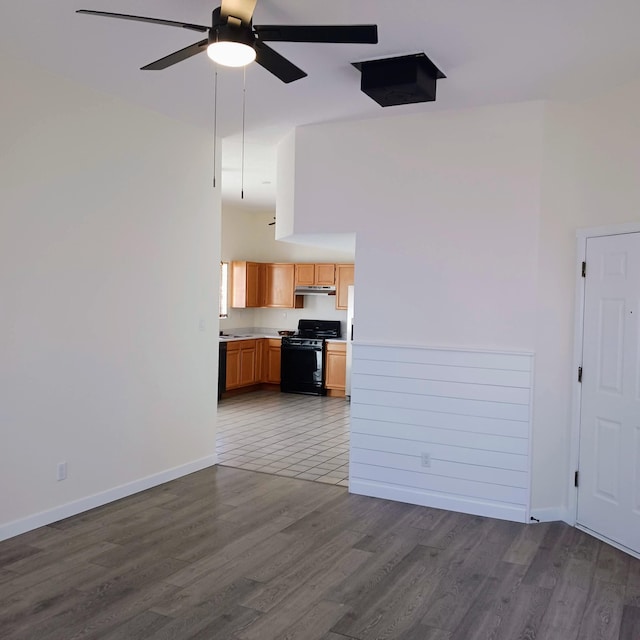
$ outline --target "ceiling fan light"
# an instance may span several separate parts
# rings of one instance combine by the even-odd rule
[[[235,67],[242,67],[248,65],[256,59],[256,51],[252,46],[240,42],[230,41],[218,41],[210,44],[207,49],[208,56],[216,63],[224,66]]]

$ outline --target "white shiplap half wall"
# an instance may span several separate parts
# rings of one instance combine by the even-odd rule
[[[370,344],[354,344],[352,377],[351,424],[350,492],[473,514],[524,522],[529,520],[531,406],[534,354]]]

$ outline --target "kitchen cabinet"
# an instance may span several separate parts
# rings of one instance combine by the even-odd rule
[[[232,261],[231,266],[231,284],[230,307],[235,308],[304,308],[304,297],[294,295],[295,264],[291,263],[260,263],[245,261]]]
[[[297,296],[294,294],[295,266],[293,263],[271,263],[265,265],[265,301],[264,306],[272,308],[302,308],[303,304],[302,296]]]
[[[280,384],[280,364],[281,340],[272,338],[258,339],[250,338],[226,342],[226,380],[225,391],[253,386],[263,383]]]
[[[281,358],[281,340],[268,338],[263,340],[263,356],[262,381],[271,384],[280,384]]]
[[[265,264],[245,261],[235,261],[231,263],[231,276],[232,282],[230,299],[232,308],[252,308],[263,307],[265,303],[265,274],[266,276]]]
[[[348,286],[353,285],[354,283],[354,264],[336,264],[336,309],[341,309],[346,310],[348,305]]]
[[[315,264],[315,284],[324,286],[331,285],[335,285],[335,264]]]
[[[315,264],[295,264],[295,286],[309,286],[315,284]]]
[[[327,389],[342,392],[343,395],[346,388],[346,343],[342,342],[329,342],[326,343],[326,358],[325,385]]]
[[[239,346],[232,345],[230,349],[229,343],[227,346],[226,369],[226,379],[225,390],[227,390],[240,387],[240,351]]]
[[[322,264],[303,263],[295,265],[295,286],[331,286],[335,284],[335,264],[322,263]]]
[[[226,390],[252,385],[260,382],[260,376],[261,372],[258,366],[262,359],[258,352],[258,340],[252,339],[227,342]]]

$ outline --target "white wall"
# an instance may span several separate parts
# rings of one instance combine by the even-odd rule
[[[538,283],[535,314],[536,328],[536,359],[534,389],[534,412],[535,426],[532,438],[532,492],[536,509],[535,515],[540,519],[559,519],[564,517],[563,507],[567,504],[569,435],[571,387],[573,376],[571,366],[573,296],[572,289],[576,266],[574,261],[575,245],[574,199],[572,193],[575,177],[572,116],[573,110],[569,105],[546,104],[545,111],[544,153],[541,189],[542,196],[537,267]]]
[[[534,351],[536,330],[535,317],[544,120],[544,104],[532,103],[453,112],[303,127],[296,131],[295,157],[285,162],[295,167],[295,208],[294,233],[356,232],[358,344],[403,346],[403,357],[417,363],[425,346],[442,353],[467,354],[471,362],[479,352],[501,352],[507,362]],[[357,419],[351,426],[355,444],[350,469],[350,490],[361,493],[523,521],[528,516],[529,452],[529,386],[518,379],[521,371],[505,371],[506,380],[486,408],[479,406],[480,396],[470,402],[464,391],[451,398],[450,378],[410,378],[402,372],[399,351],[390,349],[388,359],[371,356],[366,349],[354,349],[354,372],[380,366],[375,379],[355,376],[352,401]],[[399,434],[407,409],[416,409],[413,451],[431,451],[438,447],[433,435],[454,428],[458,448],[449,449],[428,469],[421,467],[419,458],[402,449]],[[508,434],[526,445],[517,468],[495,468],[487,461],[498,431],[486,418],[503,425],[504,415],[516,420]],[[375,435],[375,451],[358,445],[358,434]],[[507,391],[516,391],[524,397],[511,406]],[[481,416],[480,425],[460,423],[471,415]],[[504,478],[519,475],[506,494]]]
[[[214,462],[217,362],[217,264],[219,260],[219,202],[211,187],[210,135],[87,89],[21,62],[0,56],[0,83],[6,90],[2,97],[0,164],[0,289],[3,293],[0,320],[0,487],[0,538]],[[56,482],[57,463],[68,463],[68,479]]]
[[[537,249],[543,116],[541,103],[303,127],[296,132],[296,206],[295,233],[357,232],[358,319],[360,339],[431,345],[528,350],[533,348]]]
[[[637,117],[637,105],[640,98],[640,77],[615,91],[577,106],[576,161],[578,172],[577,192],[578,196],[577,221],[580,226],[595,226],[610,222],[621,223],[640,220],[640,183],[638,179],[640,164],[640,122]]]
[[[640,129],[635,106],[640,98],[640,81],[635,81],[595,100],[574,104],[548,103],[545,108],[545,150],[543,170],[536,320],[536,371],[534,404],[535,426],[533,440],[533,494],[540,513],[563,515],[572,486],[574,468],[569,463],[572,386],[577,374],[572,365],[574,329],[574,293],[578,266],[576,254],[576,230],[580,228],[640,221]]]
[[[532,442],[532,515],[547,519],[566,517],[571,474],[569,459],[574,318],[573,304],[576,275],[575,236],[576,228],[640,220],[640,124],[634,111],[640,97],[640,82],[635,81],[615,92],[581,104],[514,104],[462,111],[301,127],[281,149],[284,167],[293,167],[295,181],[282,181],[296,192],[282,195],[282,202],[295,201],[295,219],[290,233],[357,232],[358,324],[361,342],[535,352]],[[387,294],[381,304],[380,290]]]
[[[296,137],[297,131],[293,130],[280,141],[277,151],[277,163],[276,206],[278,213],[276,231],[276,238],[290,237],[294,232],[294,228],[296,212],[295,198],[297,193],[296,188]]]
[[[261,262],[310,262],[353,263],[354,253],[337,248],[310,246],[275,240],[275,225],[270,225],[274,218],[274,213],[256,213],[231,206],[223,206],[222,219],[222,259],[226,261],[241,260],[249,260]],[[306,296],[304,309],[229,309],[229,318],[220,320],[220,327],[224,329],[258,327],[284,329],[296,329],[299,318],[308,318],[346,321],[346,312],[335,309],[335,297],[325,296]]]

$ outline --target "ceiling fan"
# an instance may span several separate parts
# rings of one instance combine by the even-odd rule
[[[77,13],[131,20],[181,28],[206,33],[207,38],[144,66],[141,70],[162,70],[206,50],[208,54],[216,63],[228,66],[244,66],[254,60],[261,66],[287,84],[305,77],[306,73],[266,44],[265,42],[349,43],[377,44],[377,25],[253,25],[252,21],[257,0],[222,0],[221,5],[213,11],[211,27],[169,20],[92,10],[78,10]]]

